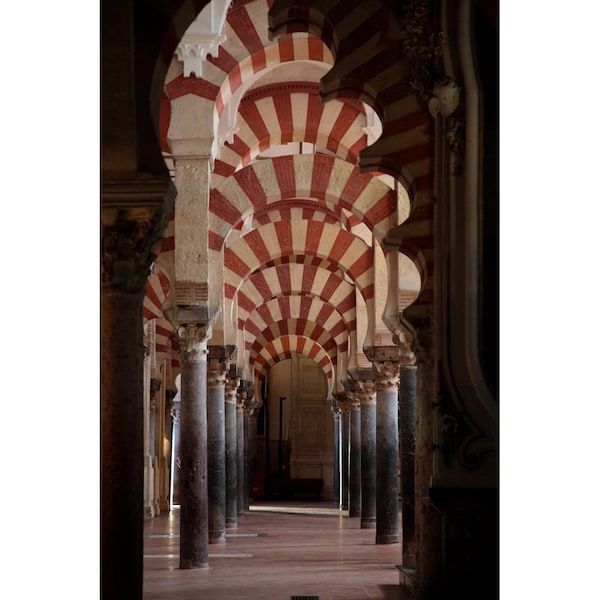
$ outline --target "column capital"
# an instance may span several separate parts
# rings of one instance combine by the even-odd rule
[[[224,389],[228,372],[230,368],[230,360],[235,350],[235,345],[208,345],[208,362],[207,385],[209,389],[222,388]]]
[[[390,391],[397,388],[400,369],[401,364],[405,364],[401,349],[396,346],[381,346],[377,347],[364,347],[365,354],[372,364],[373,372],[375,376],[377,391]]]
[[[210,325],[203,323],[186,323],[174,327],[174,336],[179,344],[182,355],[184,361],[193,362],[206,361],[207,351],[206,344],[212,333]]]
[[[370,371],[371,377],[368,379],[360,380],[356,381],[356,390],[355,394],[361,405],[364,406],[375,405],[377,397],[376,394],[376,384],[375,377],[372,371]]]
[[[163,235],[167,225],[167,213],[161,208],[132,210],[120,213],[114,222],[103,223],[102,233],[101,279],[102,287],[130,293],[138,293],[143,291],[150,273],[150,268],[155,259],[154,251],[163,239]]]
[[[225,402],[232,404],[237,405],[238,403],[239,394],[237,392],[240,381],[240,377],[231,377],[231,375],[227,375],[225,382]]]

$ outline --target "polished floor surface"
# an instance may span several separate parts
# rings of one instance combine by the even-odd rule
[[[205,569],[182,570],[178,568],[179,556],[179,510],[176,506],[171,512],[144,522],[144,600],[290,600],[295,596],[309,596],[313,600],[401,600],[408,597],[399,587],[399,575],[396,565],[401,562],[401,544],[375,545],[375,530],[360,529],[360,519],[347,517],[347,512],[332,507],[330,503],[314,504],[265,503],[251,506],[250,511],[238,517],[238,527],[226,530],[226,544],[209,545],[209,567]]]

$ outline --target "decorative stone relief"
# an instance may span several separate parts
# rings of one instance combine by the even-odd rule
[[[384,392],[392,391],[397,389],[399,375],[400,365],[399,361],[381,360],[374,360],[371,365],[376,376],[376,390]]]
[[[430,113],[434,118],[440,114],[446,117],[453,113],[458,108],[461,99],[460,88],[451,78],[446,78],[433,84],[432,95],[429,100],[428,105]]]

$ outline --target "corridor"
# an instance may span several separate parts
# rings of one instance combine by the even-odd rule
[[[209,568],[204,570],[182,570],[178,569],[179,551],[179,508],[144,523],[144,600],[260,600],[289,600],[294,596],[307,596],[321,600],[402,600],[406,597],[399,588],[399,573],[396,566],[401,560],[401,544],[375,545],[375,530],[360,529],[360,519],[347,517],[347,512],[333,508],[329,503],[312,504],[306,503],[269,503],[251,505],[250,511],[238,517],[238,528],[228,529],[226,544],[209,545]]]

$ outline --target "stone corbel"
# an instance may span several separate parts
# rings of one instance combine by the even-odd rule
[[[227,39],[224,34],[214,33],[194,33],[186,35],[176,48],[176,55],[179,61],[183,63],[183,73],[184,77],[190,77],[193,73],[198,78],[202,78],[202,63],[206,60],[209,55],[217,58],[220,45],[224,43]]]

